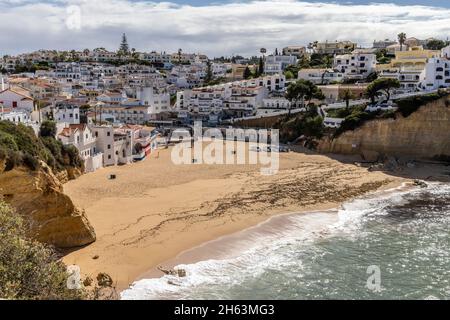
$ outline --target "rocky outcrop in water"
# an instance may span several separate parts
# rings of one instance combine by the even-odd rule
[[[94,242],[96,238],[94,230],[82,211],[75,207],[70,198],[63,193],[63,188],[60,179],[64,180],[72,178],[80,174],[74,171],[61,173],[55,176],[52,171],[45,163],[41,163],[40,167],[37,171],[32,171],[25,167],[17,167],[10,171],[4,172],[4,163],[0,163],[0,197],[14,207],[18,213],[22,215],[29,228],[30,236],[39,241],[53,245],[59,248],[67,248],[83,246]]]
[[[370,121],[353,131],[348,131],[343,133],[338,137],[333,139],[329,138],[322,139],[319,144],[318,150],[323,153],[352,154],[358,154],[370,161],[376,161],[378,157],[387,156],[409,156],[417,158],[446,158],[450,159],[450,102],[448,97],[445,97],[425,105],[405,119],[401,115],[397,115],[397,119],[386,119]]]

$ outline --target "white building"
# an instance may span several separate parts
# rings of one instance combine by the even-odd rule
[[[26,111],[30,113],[34,110],[34,99],[26,94],[19,92],[13,89],[8,88],[0,92],[0,103],[6,108],[12,109],[18,111],[18,110],[22,111]]]
[[[448,46],[443,49],[440,57],[435,57],[428,59],[424,72],[423,79],[421,84],[421,88],[425,90],[433,90],[441,88],[450,88],[450,46]]]
[[[349,79],[358,79],[362,80],[372,73],[376,71],[376,66],[377,62],[376,57],[372,50],[354,50],[351,54],[339,55],[335,56],[334,61],[333,68],[344,74],[344,78]]]
[[[76,124],[80,124],[80,110],[79,106],[65,102],[58,102],[53,110],[53,119],[58,123]]]
[[[5,108],[4,107],[0,105],[0,120],[5,120],[10,121],[16,124],[21,123],[25,124],[30,122],[31,121],[30,116],[27,112],[19,111],[4,112],[1,110]]]
[[[140,54],[140,59],[151,63],[170,64],[172,61],[172,56],[169,54],[164,53],[166,52],[160,53],[153,51],[149,53],[144,53]]]
[[[267,57],[266,56],[265,64],[265,68],[264,72],[267,74],[279,74],[283,73],[286,68],[290,65],[293,65],[297,63],[297,57],[295,56],[277,55],[271,55]]]
[[[157,114],[170,111],[170,95],[167,93],[156,93],[154,87],[142,87],[137,92],[137,98],[142,106],[150,106],[149,114]]]
[[[298,58],[299,58],[305,55],[306,53],[306,47],[304,46],[289,46],[284,48],[283,49],[283,55],[288,56],[294,56]]]
[[[176,111],[180,114],[186,116],[186,111],[206,114],[210,112],[219,112],[225,109],[231,110],[240,108],[246,111],[263,106],[263,99],[268,97],[270,93],[274,92],[278,93],[284,91],[286,87],[286,79],[284,75],[280,74],[276,74],[253,79],[244,80],[207,87],[181,91],[177,93]]]
[[[270,113],[280,111],[287,110],[291,108],[291,104],[290,101],[283,97],[269,97],[262,100],[262,106],[257,109],[256,116],[261,115],[269,114]]]
[[[298,79],[308,80],[316,84],[322,84],[341,83],[344,79],[344,74],[340,72],[336,71],[332,69],[301,69],[298,74]]]
[[[64,128],[57,136],[58,140],[59,140],[65,145],[71,145],[75,146],[78,150],[82,159],[85,164],[85,172],[91,172],[97,170],[103,166],[103,155],[97,148],[97,140],[93,132],[88,125],[84,124],[71,124]]]
[[[425,70],[422,68],[411,67],[401,66],[403,67],[390,69],[382,70],[379,75],[380,78],[390,78],[399,80],[400,84],[400,91],[408,92],[412,92],[416,91],[420,88],[421,84],[424,79],[425,75]]]

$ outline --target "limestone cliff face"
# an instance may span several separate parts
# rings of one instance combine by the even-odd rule
[[[432,158],[436,156],[450,156],[450,113],[449,98],[445,97],[441,99],[423,106],[417,111],[405,119],[399,115],[397,119],[387,119],[370,121],[354,131],[348,131],[344,133],[337,138],[332,140],[328,138],[321,140],[318,147],[319,151],[325,153],[352,154],[364,154],[377,153],[382,155],[395,156],[410,156],[420,158]]]
[[[25,217],[25,221],[30,224],[30,236],[42,242],[50,244],[60,248],[68,248],[82,246],[94,242],[96,238],[94,230],[85,216],[83,212],[76,208],[70,198],[63,193],[63,189],[61,181],[53,174],[51,169],[44,164],[42,164],[40,169],[34,172],[26,168],[20,167],[13,169],[12,171],[4,172],[4,165],[0,162],[0,197],[13,206],[21,215]],[[74,172],[59,174],[59,178],[63,178],[78,174]]]

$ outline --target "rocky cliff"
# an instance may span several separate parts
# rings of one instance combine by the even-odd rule
[[[25,221],[29,223],[30,235],[39,241],[50,244],[60,248],[68,248],[82,246],[94,242],[96,238],[94,230],[82,211],[75,207],[70,198],[63,193],[63,188],[60,179],[66,179],[77,174],[72,171],[55,176],[50,168],[43,162],[38,170],[32,171],[25,167],[17,167],[10,171],[4,172],[4,163],[0,162],[0,197],[13,206],[19,213],[25,217]]]
[[[368,155],[372,158],[376,155],[399,156],[409,156],[419,158],[426,158],[430,159],[439,156],[445,156],[450,157],[450,101],[449,97],[445,97],[430,103],[423,106],[417,111],[405,118],[398,114],[396,119],[386,119],[370,121],[353,131],[348,131],[333,139],[329,138],[322,139],[319,144],[318,150],[323,153],[354,154]]]

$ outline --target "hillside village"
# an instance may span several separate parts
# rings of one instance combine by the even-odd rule
[[[420,40],[400,33],[397,40],[374,41],[372,48],[362,48],[352,41],[329,41],[291,46],[270,53],[263,47],[256,56],[246,58],[240,56],[213,58],[197,53],[186,53],[181,49],[174,53],[158,52],[138,52],[130,47],[125,34],[116,53],[103,48],[66,51],[45,50],[13,56],[4,56],[0,61],[1,80],[0,101],[0,119],[31,126],[38,136],[43,123],[50,121],[56,125],[56,137],[63,145],[75,145],[85,163],[85,170],[90,173],[102,167],[129,163],[142,160],[161,144],[167,143],[166,128],[189,127],[196,121],[202,121],[206,127],[229,126],[246,119],[255,119],[284,114],[313,112],[320,118],[321,126],[339,128],[348,112],[343,117],[337,110],[363,105],[368,112],[396,110],[395,98],[425,95],[450,87],[450,46],[448,42],[435,39]]]

